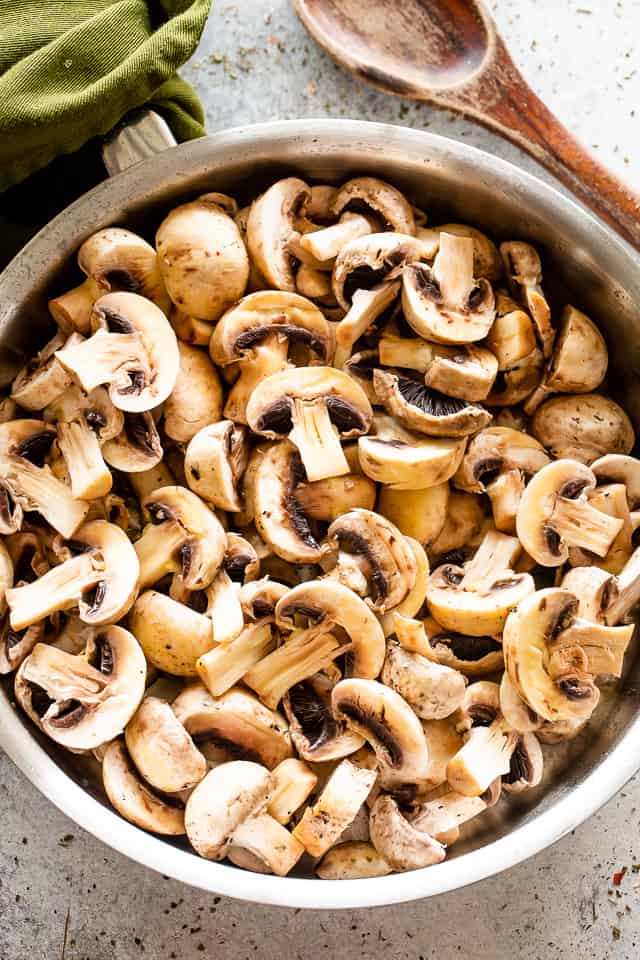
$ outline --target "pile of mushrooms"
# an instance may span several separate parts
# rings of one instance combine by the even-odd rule
[[[167,213],[152,244],[123,228],[105,228],[87,239],[77,253],[83,282],[49,301],[55,335],[18,374],[0,405],[0,672],[14,675],[15,700],[42,734],[100,767],[104,790],[116,811],[145,831],[187,839],[200,856],[279,877],[295,869],[326,879],[374,877],[440,863],[468,823],[509,794],[537,787],[544,772],[543,746],[576,737],[598,706],[601,685],[619,678],[634,628],[627,620],[640,595],[640,461],[632,457],[634,430],[624,410],[605,394],[607,346],[592,320],[575,307],[547,301],[539,253],[525,241],[495,243],[474,227],[453,223],[434,226],[392,185],[364,175],[337,187],[282,178],[243,210],[225,193],[209,193]]]

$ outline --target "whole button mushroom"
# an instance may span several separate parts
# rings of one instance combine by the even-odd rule
[[[91,316],[92,337],[76,345],[67,345],[54,355],[87,394],[100,385],[107,385],[112,403],[119,409],[131,412],[146,412],[164,402],[174,388],[179,368],[179,356],[176,336],[163,312],[150,301],[134,293],[121,292],[108,294],[96,301]]]
[[[223,860],[231,845],[243,848],[265,863],[272,872],[279,876],[288,874],[304,851],[304,846],[279,823],[265,811],[273,796],[276,786],[274,777],[267,769],[255,763],[244,761],[233,761],[221,765],[210,771],[198,785],[188,799],[185,814],[185,824],[188,838],[199,855],[212,860]]]
[[[372,408],[362,389],[347,375],[331,367],[306,367],[271,375],[254,390],[247,407],[247,421],[252,430],[260,435],[273,439],[288,435],[290,440],[297,446],[309,481],[319,480],[348,473],[350,469],[340,442],[340,437],[349,438],[365,434],[371,424]]]
[[[218,194],[205,194],[196,200],[178,207],[171,211],[161,224],[156,233],[156,245],[160,273],[172,302],[189,316],[214,323],[231,304],[244,294],[249,274],[249,263],[246,249],[238,228],[234,221],[220,205]]]
[[[635,442],[635,434],[631,421],[623,409],[611,399],[598,394],[553,396],[538,408],[533,419],[531,429],[534,436],[557,458],[571,458],[587,464],[607,454],[630,454]]]
[[[487,426],[491,421],[492,415],[481,405],[445,395],[426,386],[420,381],[395,371],[376,369],[373,375],[373,385],[379,401],[390,415],[396,417],[406,428],[435,437],[465,437]]]

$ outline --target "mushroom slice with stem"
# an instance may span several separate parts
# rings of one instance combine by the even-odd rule
[[[351,179],[338,188],[330,203],[330,214],[336,218],[347,212],[366,213],[375,217],[383,223],[385,229],[413,236],[416,231],[414,211],[404,195],[395,187],[385,181],[367,175]]]
[[[636,548],[627,562],[616,577],[595,566],[573,568],[566,573],[562,581],[562,586],[579,598],[579,617],[599,623],[615,625],[624,621],[640,599],[640,548]]]
[[[232,759],[243,759],[260,763],[271,770],[294,755],[285,719],[279,712],[269,709],[250,691],[235,686],[220,697],[214,698],[201,683],[194,683],[186,687],[173,702],[171,706],[177,718],[198,745],[204,750],[208,744],[225,750]]]
[[[97,232],[84,241],[78,252],[78,263],[81,269],[97,286],[101,292],[126,291],[139,294],[155,303],[164,313],[168,313],[170,302],[158,266],[158,260],[154,248],[139,236],[129,230],[118,227],[108,227]]]
[[[246,423],[246,406],[255,388],[266,378],[291,366],[290,357],[297,358],[297,365],[330,364],[333,353],[333,336],[329,323],[319,309],[308,299],[295,293],[270,290],[249,294],[228,310],[220,320],[211,339],[210,352],[213,361],[223,369],[236,364],[240,375],[231,388],[224,407],[224,415],[235,422]]]
[[[630,419],[622,408],[612,400],[599,394],[553,396],[537,409],[532,422],[531,433],[557,458],[571,458],[587,464],[607,454],[630,454],[635,442],[635,434]]]
[[[324,673],[317,673],[290,687],[283,699],[283,707],[289,722],[292,742],[299,756],[304,760],[316,763],[339,759],[353,754],[365,744],[364,738],[348,729],[345,723],[335,719],[331,707],[331,692],[335,683]]]
[[[162,311],[150,301],[134,293],[108,293],[94,304],[91,320],[93,335],[77,345],[66,346],[55,354],[58,360],[85,392],[89,393],[98,386],[107,385],[112,403],[119,409],[131,412],[145,412],[164,402],[174,388],[179,368],[179,355],[176,335]]]
[[[249,274],[249,260],[239,229],[220,202],[220,195],[213,193],[204,195],[193,201],[174,208],[161,223],[156,233],[156,245],[160,273],[172,302],[189,316],[212,323],[218,320],[222,313],[244,293]]]
[[[200,678],[210,692],[215,697],[222,695],[246,675],[254,667],[266,658],[274,649],[276,645],[272,624],[267,618],[248,625],[231,641],[218,644],[198,658],[195,666]],[[216,622],[214,618],[213,622],[214,640],[216,636]],[[269,706],[277,706],[277,701]]]
[[[243,426],[234,424],[231,420],[221,420],[198,430],[190,440],[186,449],[184,461],[186,479],[190,488],[203,499],[220,509],[232,512],[239,512],[242,508],[238,489],[241,477],[247,466],[249,454],[247,429]]]
[[[554,392],[577,394],[588,393],[597,389],[605,378],[608,364],[608,354],[605,340],[597,327],[588,316],[572,306],[566,305],[562,315],[552,354],[548,362],[542,382],[525,403],[524,410],[527,415],[532,415],[541,403]]]
[[[580,547],[604,558],[623,525],[623,520],[609,516],[589,503],[586,495],[596,487],[596,478],[587,466],[574,460],[562,459],[548,464],[535,475],[522,494],[516,520],[517,533],[524,549],[537,563],[551,567],[561,566],[568,558],[570,546]]]
[[[399,622],[406,623],[416,616],[423,607],[425,602],[429,575],[429,563],[425,550],[419,542],[411,537],[404,537],[414,557],[416,568],[416,575],[413,587],[409,590],[402,601],[395,607],[383,614],[381,621],[385,635],[388,636],[397,631]]]
[[[474,246],[472,238],[441,232],[438,252],[431,268],[423,263],[413,263],[404,269],[402,299],[404,314],[409,325],[421,336],[430,341],[447,344],[465,344],[483,339],[488,333],[495,317],[495,304],[492,286],[486,278],[474,279]]]
[[[83,338],[77,334],[72,334],[69,338],[63,333],[59,331],[16,376],[11,387],[11,398],[25,410],[41,410],[60,396],[72,383],[71,375],[58,363],[55,353],[67,343],[71,345],[82,342]]]
[[[360,464],[365,474],[372,479],[394,490],[411,490],[422,489],[445,483],[456,471],[460,465],[466,446],[466,439],[430,438],[408,431],[392,417],[385,414],[375,414],[373,424],[373,433],[359,438],[358,445]]]
[[[520,361],[531,354],[536,348],[537,341],[533,325],[530,316],[513,300],[506,293],[496,292],[496,317],[486,340],[486,345],[498,361],[498,367],[500,371],[510,370]]]
[[[157,796],[138,776],[123,743],[119,740],[113,740],[107,747],[102,760],[102,780],[106,795],[115,809],[128,821],[152,833],[170,836],[180,836],[185,834],[184,813],[183,808]]]
[[[588,494],[588,501],[591,506],[608,515],[622,520],[623,524],[618,534],[612,543],[606,555],[600,558],[588,551],[574,547],[569,549],[569,562],[573,567],[594,564],[612,573],[617,574],[621,571],[630,557],[633,549],[632,543],[633,527],[626,490],[623,483],[599,485]]]
[[[272,817],[264,812],[272,799],[276,785],[274,776],[263,766],[247,761],[232,761],[213,768],[197,786],[188,799],[185,812],[185,825],[188,838],[199,855],[212,860],[223,860],[232,845],[245,849],[265,863],[272,872],[282,877],[292,869],[304,851],[303,845]]]
[[[357,508],[344,514],[332,523],[327,532],[327,542],[336,549],[345,550],[363,559],[365,572],[370,587],[367,601],[372,608],[383,613],[397,606],[414,586],[417,574],[417,566],[413,549],[397,528],[386,518],[372,511]]]
[[[551,356],[555,335],[555,331],[552,325],[550,308],[542,289],[542,269],[539,255],[533,246],[521,241],[502,242],[500,248],[510,289],[513,295],[523,303],[534,321],[537,335],[545,357]]]
[[[293,835],[312,857],[321,857],[334,845],[356,816],[374,784],[377,775],[375,771],[362,768],[345,759],[335,769],[314,804],[306,808],[302,817],[293,831]]]
[[[316,787],[318,779],[311,769],[301,760],[294,758],[287,758],[272,770],[275,781],[275,787],[274,794],[267,809],[269,814],[280,823],[284,825],[290,822],[295,813],[305,803]]]
[[[328,667],[336,657],[341,656],[347,648],[341,647],[340,642],[333,634],[317,628],[299,629],[291,633],[277,649],[268,654],[243,675],[243,682],[257,693],[260,698],[268,707],[275,709],[290,688],[310,676]]]
[[[459,469],[453,479],[453,485],[470,493],[487,493],[491,501],[495,527],[502,532],[514,534],[516,530],[516,515],[526,480],[549,463],[550,459],[541,444],[524,432],[502,427],[489,427],[474,436],[470,442]]]
[[[160,465],[164,454],[159,434],[151,413],[128,413],[124,414],[124,423],[122,431],[113,439],[105,441],[102,447],[102,453],[105,460],[111,467],[133,476],[149,472]],[[169,468],[165,464],[164,470],[169,473]]]
[[[488,724],[476,722],[469,731],[464,745],[448,762],[446,771],[448,783],[456,793],[469,797],[480,797],[487,791],[494,780],[510,773],[512,757],[518,742],[518,734],[511,730],[498,708],[496,717]]]
[[[457,236],[469,237],[473,240],[474,256],[473,264],[474,276],[488,279],[492,284],[499,280],[503,272],[502,260],[498,249],[488,236],[476,228],[466,224],[454,223],[446,223],[430,229],[436,238],[439,247],[441,233]]]
[[[377,512],[386,517],[406,536],[412,537],[425,547],[435,540],[443,529],[447,515],[447,509],[450,493],[449,483],[445,482],[430,487],[408,490],[392,488],[386,484],[378,491]]]
[[[427,742],[420,722],[408,703],[394,690],[374,680],[347,679],[337,682],[332,693],[332,705],[334,716],[370,743],[376,754],[382,787],[388,788],[419,782],[429,777],[429,758]]]
[[[8,590],[6,594],[12,629],[20,630],[57,611],[78,607],[81,621],[93,625],[102,625],[117,622],[129,611],[136,597],[139,567],[135,552],[126,534],[117,526],[102,520],[86,522],[78,531],[74,540],[70,545],[72,556],[33,582]]]
[[[140,561],[139,585],[141,590],[157,582],[168,573],[179,573],[187,590],[201,590],[209,586],[223,563],[227,542],[226,532],[215,515],[196,494],[184,487],[171,486],[152,491],[142,501],[142,506],[154,522],[146,527],[141,538],[135,542],[135,549]]]
[[[489,407],[509,407],[521,403],[538,387],[542,377],[544,361],[542,351],[536,347],[532,352],[528,354],[509,368],[499,371],[490,392],[483,402]]]
[[[180,362],[175,384],[163,407],[164,429],[168,437],[180,443],[188,443],[200,429],[220,420],[223,400],[222,389],[217,371],[206,353],[201,349],[178,342]]]
[[[498,371],[498,362],[494,355],[486,348],[473,345],[453,347],[442,345],[434,345],[432,359],[425,372],[425,383],[429,388],[439,391],[445,395],[471,401],[484,401],[490,393]]]
[[[146,696],[125,728],[125,740],[128,752],[139,773],[154,788],[168,794],[176,793],[194,786],[203,779],[207,771],[206,760],[195,745],[191,737],[167,702],[156,697]]]
[[[284,371],[269,377],[254,390],[247,407],[247,421],[253,431],[272,440],[288,434],[291,441],[298,447],[309,482],[349,473],[349,469],[339,437],[351,438],[366,433],[371,423],[372,409],[362,389],[347,375],[330,367],[308,367]]]
[[[392,872],[392,868],[370,842],[359,841],[341,842],[329,849],[315,869],[316,875],[322,880],[352,880],[386,876]]]
[[[393,869],[401,872],[419,869],[441,862],[446,857],[446,848],[439,841],[410,822],[402,813],[395,799],[388,795],[381,795],[376,801],[371,811],[370,822],[371,839],[377,852]]]
[[[196,660],[213,647],[213,627],[210,619],[165,595],[148,589],[139,596],[131,611],[129,621],[130,628],[140,644],[148,661],[159,669],[176,676],[197,676]]]
[[[381,674],[381,681],[400,694],[421,719],[442,719],[453,713],[459,706],[462,701],[467,681],[459,671],[432,661],[418,653],[408,651],[398,644],[393,642],[388,644],[385,662]]]
[[[350,589],[339,583],[328,580],[317,580],[299,584],[292,588],[276,605],[276,622],[280,628],[291,630],[295,628],[296,617],[303,617],[309,622],[312,629],[329,632],[336,627],[342,628],[348,636],[351,647],[347,657],[347,669],[350,676],[372,679],[378,676],[384,662],[385,652],[384,633],[378,620],[367,604]]]
[[[485,427],[491,422],[492,415],[480,405],[447,396],[429,388],[419,381],[394,371],[376,369],[373,376],[373,383],[377,396],[387,412],[398,419],[405,427],[423,434],[436,437],[464,437]]]
[[[378,231],[379,225],[372,217],[359,213],[352,213],[347,211],[341,214],[336,222],[317,230],[306,233],[299,239],[299,246],[321,264],[333,262],[347,243],[358,238]],[[297,279],[298,289],[300,289],[300,272],[305,269],[304,264],[298,273]]]
[[[146,665],[142,650],[131,633],[118,625],[98,628],[83,654],[75,656],[47,644],[38,643],[22,664],[16,676],[15,691],[17,701],[38,726],[54,741],[71,750],[92,750],[120,735],[141,701],[144,693]]]
[[[87,336],[91,331],[90,321],[93,304],[103,293],[99,285],[91,278],[87,278],[80,284],[68,291],[48,301],[47,305],[50,313],[61,331],[67,334],[75,332]]]
[[[512,567],[520,555],[521,548],[518,539],[490,530],[485,535],[473,558],[462,567],[452,564],[445,564],[439,567],[431,574],[427,590],[427,605],[432,616],[447,630],[478,637],[493,636],[501,632],[509,612],[525,597],[534,592],[535,585],[532,577],[526,573],[515,574]]]
[[[476,636],[446,629],[432,617],[428,617],[422,622],[429,645],[430,654],[440,663],[460,671],[467,677],[475,677],[490,674],[503,668],[503,655],[500,635],[493,636],[485,635]]]
[[[258,575],[260,562],[254,547],[246,539],[235,533],[228,533],[227,538],[227,547],[222,567],[206,591],[206,614],[214,623],[214,639],[217,644],[229,643],[237,638],[242,632],[244,625],[244,619],[240,596],[241,587],[245,582],[254,580]],[[179,576],[180,587],[183,579]]]
[[[295,266],[298,261],[293,249],[301,237],[295,222],[311,199],[310,189],[304,181],[293,176],[276,181],[252,204],[247,220],[246,241],[251,259],[268,285],[276,289],[291,292],[295,292]]]
[[[276,603],[287,593],[289,588],[284,584],[272,580],[268,577],[264,577],[259,580],[254,580],[242,585],[239,592],[240,603],[244,617],[250,620],[257,620],[263,617],[274,616]]]

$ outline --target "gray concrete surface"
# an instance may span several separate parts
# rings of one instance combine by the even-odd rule
[[[634,960],[640,956],[640,867],[639,863],[640,781],[638,777],[596,817],[548,851],[493,880],[438,899],[383,909],[328,914],[261,907],[206,895],[152,873],[121,857],[76,827],[48,803],[4,756],[0,758],[0,960],[201,960],[244,960],[251,957],[314,960],[324,957],[455,960],[459,958],[554,960],[559,957]],[[316,50],[298,25],[285,0],[245,0],[236,4],[218,0],[199,50],[183,73],[196,85],[206,104],[209,130],[266,119],[300,116],[356,116],[423,127],[482,146],[533,170],[536,166],[514,149],[469,123],[357,87]],[[491,8],[527,78],[559,116],[621,175],[640,188],[640,48],[640,0],[493,0]],[[626,866],[626,872],[617,887],[612,877]]]

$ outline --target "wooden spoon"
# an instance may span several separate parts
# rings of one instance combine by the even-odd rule
[[[293,0],[295,9],[309,32],[334,60],[364,80],[386,92],[421,101],[465,115],[509,139],[540,162],[570,190],[634,246],[640,250],[640,197],[594,158],[555,117],[527,85],[511,58],[494,22],[479,0]]]

